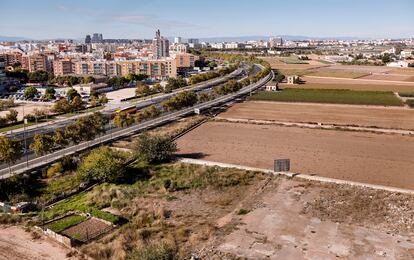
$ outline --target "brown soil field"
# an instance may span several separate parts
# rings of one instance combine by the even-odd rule
[[[414,76],[414,68],[394,68],[390,71],[394,74],[398,74],[409,75]]]
[[[360,78],[363,79],[368,79],[377,80],[394,81],[401,81],[414,82],[414,76],[407,75],[391,74],[373,74],[363,77]]]
[[[278,102],[252,101],[246,102],[238,103],[231,107],[225,112],[219,115],[223,118],[281,121],[286,122],[313,123],[333,124],[337,125],[356,126],[386,128],[397,129],[414,130],[414,111],[406,108],[397,108],[347,105],[325,104],[296,103]]]
[[[84,240],[92,239],[93,238],[100,234],[100,232],[101,232],[109,227],[109,225],[105,223],[104,222],[94,218],[91,218],[87,220],[69,228],[63,231],[62,234],[69,237],[74,237],[78,236],[79,239]]]
[[[30,232],[24,231],[21,227],[15,226],[0,226],[0,259],[15,260],[31,259],[32,260],[44,260],[51,259],[49,260],[62,259],[75,259],[75,258],[66,257],[70,250],[55,242],[47,238],[41,237],[42,238],[33,239]]]
[[[287,158],[291,159],[291,172],[308,174],[367,183],[411,189],[414,189],[414,156],[414,141],[413,137],[394,135],[383,135],[368,133],[329,130],[309,129],[290,127],[220,122],[208,122],[177,140],[179,151],[183,155],[194,154],[206,160],[242,165],[261,168],[272,169],[274,159]]]

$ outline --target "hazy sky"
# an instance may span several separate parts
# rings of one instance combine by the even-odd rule
[[[105,38],[152,38],[156,28],[160,28],[163,35],[168,36],[197,37],[263,35],[298,35],[328,37],[334,36],[381,37],[414,37],[414,0],[202,0],[56,0],[0,0],[0,36],[20,36],[36,39],[55,38],[59,37],[70,38],[81,38],[94,32],[101,32]]]

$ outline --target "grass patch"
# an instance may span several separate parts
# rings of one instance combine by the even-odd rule
[[[365,76],[370,74],[360,72],[348,71],[328,70],[316,70],[309,73],[308,72],[308,76],[330,77],[339,78],[349,78],[353,79]]]
[[[285,58],[280,60],[282,61],[282,62],[286,64],[310,64],[306,61],[300,60],[296,58]]]
[[[366,91],[339,90],[323,89],[295,89],[287,88],[280,92],[270,92],[262,91],[251,97],[250,100],[282,101],[285,102],[301,102],[324,103],[347,104],[372,105],[395,106],[403,106],[403,102],[392,93],[394,92]]]
[[[87,198],[86,193],[82,193],[64,200],[57,203],[51,208],[47,211],[45,213],[46,218],[50,219],[57,216],[63,215],[68,212],[73,211],[80,211],[85,213],[89,213],[93,216],[110,222],[114,224],[118,223],[119,217],[113,215],[107,212],[102,211],[98,208],[89,204]]]
[[[410,108],[414,108],[414,99],[407,99],[409,100],[405,100],[407,101],[405,102]]]
[[[51,229],[53,231],[58,233],[61,232],[70,227],[78,224],[86,220],[86,217],[85,216],[77,215],[72,215],[70,216],[69,216],[53,222],[47,225],[47,228]]]
[[[285,69],[281,68],[283,69],[278,69],[279,72],[286,76],[294,75],[303,76],[309,74],[311,71],[307,69]]]
[[[413,97],[414,99],[414,92],[400,92],[397,94],[401,97]]]

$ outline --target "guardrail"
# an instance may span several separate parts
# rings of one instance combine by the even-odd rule
[[[146,121],[136,125],[133,125],[115,132],[110,131],[104,135],[100,136],[93,140],[70,146],[46,155],[29,160],[28,163],[25,162],[17,164],[11,167],[11,174],[8,168],[0,170],[0,179],[7,178],[13,175],[20,174],[38,169],[58,161],[65,156],[72,155],[81,151],[129,136],[141,131],[153,128],[167,123],[188,115],[194,114],[196,109],[203,111],[215,106],[224,104],[237,98],[246,95],[259,88],[271,80],[274,76],[272,70],[268,75],[257,82],[243,88],[237,92],[225,95],[217,98],[213,100],[198,104],[188,108],[166,114],[154,119]]]

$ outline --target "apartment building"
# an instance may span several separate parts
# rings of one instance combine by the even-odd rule
[[[118,76],[125,76],[130,73],[137,74],[144,74],[151,78],[158,79],[163,79],[171,77],[176,77],[177,69],[175,59],[169,58],[164,59],[154,60],[136,60],[114,61],[99,60],[95,61],[78,61],[74,62],[74,70],[75,74],[88,75],[94,75],[111,76],[109,77]]]
[[[187,53],[177,53],[175,56],[176,65],[177,69],[186,68],[193,68],[195,65],[195,61],[198,60],[198,57],[194,55]]]
[[[53,71],[55,76],[62,76],[75,73],[74,72],[74,63],[70,60],[57,60],[53,61]]]
[[[159,29],[158,31],[157,29],[155,38],[152,41],[152,45],[151,47],[154,59],[157,59],[165,57],[169,57],[169,40],[161,36],[160,31]]]
[[[40,70],[45,71],[52,72],[53,68],[53,60],[55,59],[54,55],[47,55],[40,53],[34,53],[36,54],[27,55],[23,55],[22,58],[22,69],[26,69],[30,72],[38,71]]]
[[[20,52],[14,51],[16,52],[9,52],[0,54],[0,58],[2,58],[6,67],[11,66],[12,66],[17,63],[23,64],[22,63],[22,53]]]
[[[0,92],[4,91],[5,85],[6,87],[6,76],[4,70],[5,72],[5,68],[6,64],[4,58],[0,57]]]

